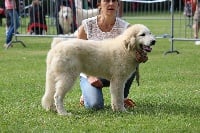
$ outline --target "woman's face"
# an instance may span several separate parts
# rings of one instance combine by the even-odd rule
[[[119,7],[119,3],[118,0],[101,0],[100,5],[102,15],[103,14],[109,15],[112,16],[114,16],[112,15],[116,16],[116,13]]]

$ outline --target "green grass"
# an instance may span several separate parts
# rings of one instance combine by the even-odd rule
[[[149,62],[140,65],[141,85],[138,87],[135,82],[132,86],[129,97],[133,99],[138,106],[134,109],[128,111],[132,113],[126,113],[112,112],[110,105],[110,96],[108,88],[103,89],[105,101],[105,109],[97,111],[93,110],[88,110],[79,106],[79,98],[81,94],[78,79],[74,88],[65,98],[65,108],[74,115],[67,117],[59,116],[52,112],[46,112],[41,106],[41,98],[44,92],[46,64],[45,63],[46,55],[50,47],[51,38],[24,37],[20,39],[26,43],[27,47],[25,48],[17,42],[12,49],[5,50],[1,47],[0,52],[0,132],[73,132],[88,132],[129,133],[139,132],[146,133],[184,133],[195,133],[200,132],[200,73],[200,47],[194,45],[193,42],[175,42],[175,48],[181,54],[170,54],[164,55],[162,54],[170,49],[170,43],[168,39],[157,39],[157,44],[153,47],[153,51],[149,55]],[[147,23],[153,33],[166,27],[158,23]],[[0,27],[0,43],[4,45],[4,35],[5,31],[4,27]],[[170,27],[170,22],[164,25]]]

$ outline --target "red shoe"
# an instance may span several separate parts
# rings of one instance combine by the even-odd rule
[[[136,105],[136,103],[132,100],[128,98],[127,98],[125,99],[124,100],[124,107],[127,108],[134,108]],[[80,103],[79,101],[80,106],[84,106],[84,103],[83,96],[80,97]]]
[[[127,108],[134,108],[136,105],[136,103],[132,100],[128,98],[127,98],[125,99],[124,100],[124,107]]]

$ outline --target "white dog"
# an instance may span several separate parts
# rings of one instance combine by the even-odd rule
[[[62,115],[66,115],[68,114],[64,108],[63,102],[65,95],[72,87],[77,78],[81,72],[86,74],[104,78],[110,80],[111,104],[113,111],[125,111],[123,99],[124,97],[124,85],[127,80],[133,71],[134,72],[139,63],[136,60],[136,51],[141,50],[149,52],[152,50],[150,46],[155,44],[155,37],[151,33],[149,29],[145,26],[140,24],[136,24],[128,28],[123,34],[119,36],[114,39],[109,39],[100,41],[86,40],[76,39],[55,41],[54,43],[58,42],[58,44],[53,46],[48,53],[47,57],[46,84],[45,93],[42,99],[42,106],[47,110],[52,110],[57,111],[58,114]]]
[[[93,16],[97,16],[99,13],[99,9],[90,9],[86,10],[86,9],[77,8],[76,11],[76,15],[77,25],[79,28],[80,24],[81,26],[82,20],[93,17]]]
[[[61,26],[63,30],[64,34],[72,33],[71,32],[71,25],[73,22],[73,16],[72,9],[70,7],[62,6],[59,12],[59,23]],[[84,9],[76,8],[76,19],[77,27],[81,26],[82,20],[95,16],[99,14],[99,9],[87,9],[89,10]]]
[[[66,34],[70,33],[71,31],[71,25],[73,21],[73,16],[72,9],[69,7],[65,6],[61,6],[60,10],[58,14],[59,14],[59,23],[63,30],[63,33]]]

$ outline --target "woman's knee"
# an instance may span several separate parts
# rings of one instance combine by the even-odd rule
[[[88,101],[84,101],[84,105],[86,108],[97,109],[103,109],[104,107],[104,102],[103,102],[100,100],[92,100]]]

